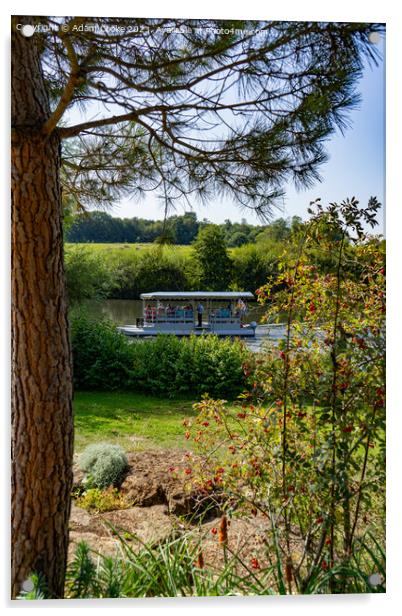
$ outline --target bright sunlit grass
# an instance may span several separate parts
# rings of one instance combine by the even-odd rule
[[[192,407],[193,399],[169,399],[134,393],[104,392],[76,392],[74,398],[75,426],[75,451],[79,452],[89,444],[101,441],[119,444],[127,451],[135,451],[156,448],[189,448],[189,442],[185,440],[183,422],[186,417],[195,416]]]

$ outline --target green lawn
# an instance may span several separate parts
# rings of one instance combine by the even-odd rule
[[[119,444],[127,451],[135,451],[153,448],[189,448],[189,442],[184,439],[185,429],[182,424],[184,419],[195,414],[192,408],[193,399],[177,399],[173,400],[135,393],[103,392],[76,392],[74,398],[75,426],[75,451],[79,452],[89,444],[95,442],[104,441]]]

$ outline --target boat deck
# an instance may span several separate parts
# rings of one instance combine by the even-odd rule
[[[239,328],[228,327],[228,328],[223,327],[215,328],[210,325],[206,324],[201,327],[196,326],[184,327],[174,327],[173,324],[169,327],[163,327],[162,323],[159,327],[158,324],[154,326],[147,326],[139,327],[135,325],[129,325],[119,326],[118,330],[128,336],[140,338],[145,337],[154,337],[160,334],[168,334],[180,337],[185,337],[193,335],[213,335],[225,337],[255,337],[255,328],[246,326]]]

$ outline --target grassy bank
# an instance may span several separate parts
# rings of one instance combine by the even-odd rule
[[[169,399],[134,393],[76,392],[74,398],[75,426],[75,451],[80,452],[89,444],[101,441],[119,444],[128,452],[157,448],[189,448],[189,442],[184,439],[184,429],[182,423],[184,419],[195,414],[192,408],[193,399]]]
[[[80,244],[65,243],[66,274],[70,301],[76,302],[95,297],[108,297],[118,299],[138,299],[141,293],[159,290],[197,290],[205,285],[203,281],[218,281],[220,290],[228,288],[253,292],[265,283],[270,276],[276,276],[278,257],[282,247],[265,243],[257,244],[246,244],[240,247],[227,249],[227,255],[230,260],[230,274],[221,271],[222,255],[213,253],[206,258],[207,270],[193,259],[195,247],[190,245],[124,244],[100,244],[96,243]]]

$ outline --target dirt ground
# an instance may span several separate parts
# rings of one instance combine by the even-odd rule
[[[137,545],[139,550],[142,542],[153,545],[187,531],[192,531],[196,537],[201,539],[204,561],[218,565],[223,558],[223,549],[218,540],[218,528],[222,513],[217,505],[213,507],[207,513],[196,520],[192,514],[199,509],[199,495],[188,490],[184,481],[185,471],[191,464],[190,454],[182,451],[166,450],[155,450],[128,454],[129,469],[120,489],[128,504],[127,508],[101,513],[90,513],[73,503],[70,519],[70,539],[69,558],[72,559],[77,543],[84,539],[94,552],[104,555],[116,556],[121,554],[121,544],[114,530],[126,537],[128,532],[139,538]],[[268,520],[260,514],[250,518],[230,519],[228,526],[228,549],[238,554],[248,562],[258,555],[260,563],[263,551],[264,537],[268,528]],[[79,486],[83,476],[76,466],[75,471],[75,484]],[[131,548],[135,549],[136,542],[129,543]]]

